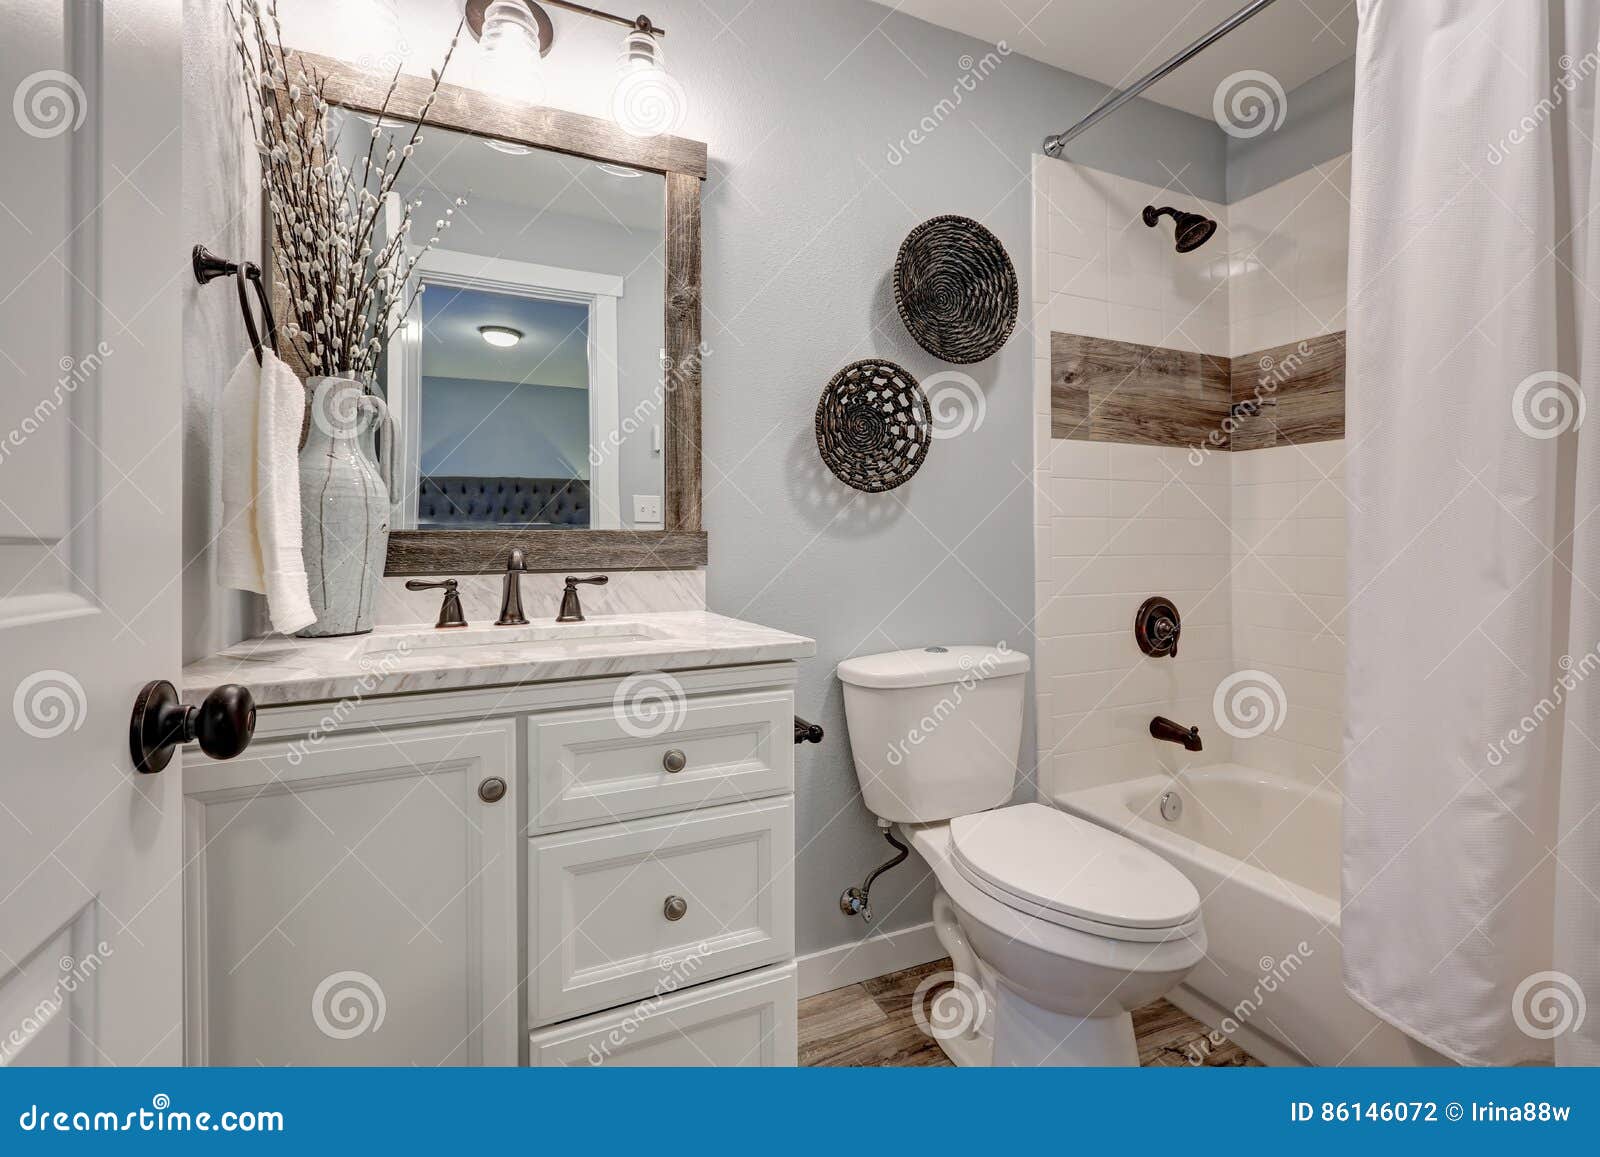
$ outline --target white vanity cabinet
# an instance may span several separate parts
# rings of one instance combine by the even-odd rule
[[[253,746],[234,762],[186,764],[188,1062],[194,1064],[795,1064],[793,663],[781,662],[674,672],[678,694],[665,715],[637,723],[616,709],[626,675],[261,708]]]

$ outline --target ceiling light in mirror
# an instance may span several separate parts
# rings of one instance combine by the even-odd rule
[[[486,343],[497,348],[510,348],[516,346],[524,336],[521,331],[510,327],[491,325],[478,326],[478,332]]]
[[[662,46],[651,32],[636,28],[626,35],[619,58],[619,75],[612,94],[611,113],[614,120],[623,130],[634,136],[651,137],[676,131],[686,112],[686,96],[680,83],[666,71]]]
[[[499,97],[533,105],[543,103],[544,91],[539,30],[531,9],[523,0],[493,0],[484,13],[478,60],[474,73],[474,86]]]

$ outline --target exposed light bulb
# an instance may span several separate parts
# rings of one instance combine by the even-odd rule
[[[633,29],[625,38],[619,58],[618,78],[612,94],[611,113],[614,120],[623,130],[634,136],[651,137],[676,131],[685,116],[687,103],[683,87],[665,70],[663,48],[652,34],[641,29]]]
[[[478,331],[485,342],[496,348],[511,348],[518,344],[523,336],[522,332],[510,327],[489,325],[478,327]]]
[[[485,11],[480,39],[480,53],[474,75],[475,86],[496,96],[533,105],[542,104],[545,92],[541,60],[539,31],[532,12],[524,0],[493,0]]]

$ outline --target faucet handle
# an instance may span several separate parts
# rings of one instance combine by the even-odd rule
[[[416,592],[441,589],[445,591],[438,620],[435,629],[459,628],[468,626],[463,613],[458,590],[459,584],[457,579],[452,578],[443,581],[431,582],[420,580],[408,580],[405,589]]]
[[[565,587],[559,612],[556,620],[559,624],[585,621],[577,593],[577,585],[584,584],[602,586],[609,582],[609,577],[604,575],[586,577],[566,576]]]

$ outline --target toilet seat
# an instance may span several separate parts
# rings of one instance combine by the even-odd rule
[[[949,861],[968,883],[1011,909],[1055,924],[1121,941],[1156,942],[1190,936],[1199,920],[1200,897],[1187,877],[1156,854],[1124,836],[1064,812],[1035,802],[957,817],[949,822]]]

